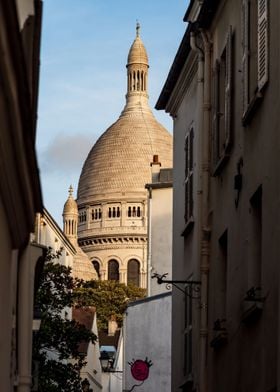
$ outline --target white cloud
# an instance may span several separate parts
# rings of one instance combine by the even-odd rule
[[[40,167],[45,174],[58,173],[65,176],[70,173],[80,173],[83,163],[95,141],[89,135],[81,134],[60,134],[55,137],[39,155]]]

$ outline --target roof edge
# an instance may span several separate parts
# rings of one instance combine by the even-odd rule
[[[191,0],[183,20],[188,23],[186,30],[172,64],[165,83],[163,87],[155,107],[158,110],[165,110],[169,99],[174,89],[185,63],[186,62],[191,50],[190,43],[190,34],[195,28],[196,32],[198,28],[208,28],[211,23],[217,8],[221,0]]]

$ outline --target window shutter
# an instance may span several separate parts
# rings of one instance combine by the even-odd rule
[[[188,176],[189,174],[189,135],[187,135],[185,139],[185,180]]]
[[[192,173],[193,169],[193,147],[194,133],[193,128],[191,128],[189,138],[190,147],[189,150],[189,169]]]
[[[191,128],[189,136],[189,144],[190,148],[189,153],[189,218],[193,216],[193,155],[194,137],[194,133],[193,128]]]
[[[219,158],[219,69],[220,69],[218,60],[217,62],[216,60],[214,71],[213,80],[213,108],[212,129],[212,154],[213,165],[215,166]]]
[[[243,102],[243,111],[246,112],[249,102],[249,68],[248,70],[249,64],[249,4],[248,0],[243,0],[242,3],[242,47],[243,51],[242,62],[242,68]]]
[[[268,80],[268,0],[258,0],[258,89],[261,90],[264,86]]]
[[[185,212],[184,217],[186,222],[188,221],[189,215],[189,134],[188,134],[185,139]]]
[[[225,150],[230,145],[231,141],[231,117],[232,95],[232,26],[230,26],[230,27],[227,39],[226,50],[226,64],[225,87]]]

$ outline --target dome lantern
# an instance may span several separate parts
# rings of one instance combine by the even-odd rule
[[[147,53],[144,45],[140,37],[140,25],[137,21],[136,30],[136,37],[133,43],[130,48],[127,61],[127,98],[129,98],[131,94],[138,94],[147,95],[147,90],[148,70],[149,66]]]

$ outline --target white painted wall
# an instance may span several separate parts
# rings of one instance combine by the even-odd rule
[[[172,279],[172,199],[173,191],[171,186],[167,188],[155,188],[151,190],[151,198],[149,199],[150,209],[149,207],[150,214],[149,219],[151,219],[150,229],[151,231],[151,236],[149,236],[149,241],[151,241],[150,247],[151,271],[151,275],[155,272],[160,274],[168,273],[167,279]],[[166,284],[159,285],[155,279],[151,279],[150,284],[150,295],[155,295],[166,291]]]
[[[76,253],[75,249],[57,224],[48,212],[44,209],[44,214],[37,214],[37,218],[35,238],[37,242],[48,247],[51,247],[54,252],[62,248],[62,254],[58,261],[61,264],[68,267],[73,267],[74,256]]]
[[[132,303],[128,306],[127,313],[124,322],[124,390],[130,390],[133,385],[141,383],[133,379],[128,362],[139,359],[145,360],[146,357],[154,363],[150,368],[149,377],[141,386],[137,387],[137,392],[150,392],[154,391],[167,392],[171,392],[171,297],[171,293],[164,293],[159,295],[151,297]]]
[[[98,339],[95,344],[89,343],[86,360],[87,364],[86,365],[81,373],[81,377],[89,380],[90,384],[90,388],[92,388],[93,392],[98,392],[103,390],[102,383],[102,371],[100,361],[99,359],[100,355],[99,344]],[[96,314],[95,312],[94,319],[92,328],[92,332],[98,336]]]

